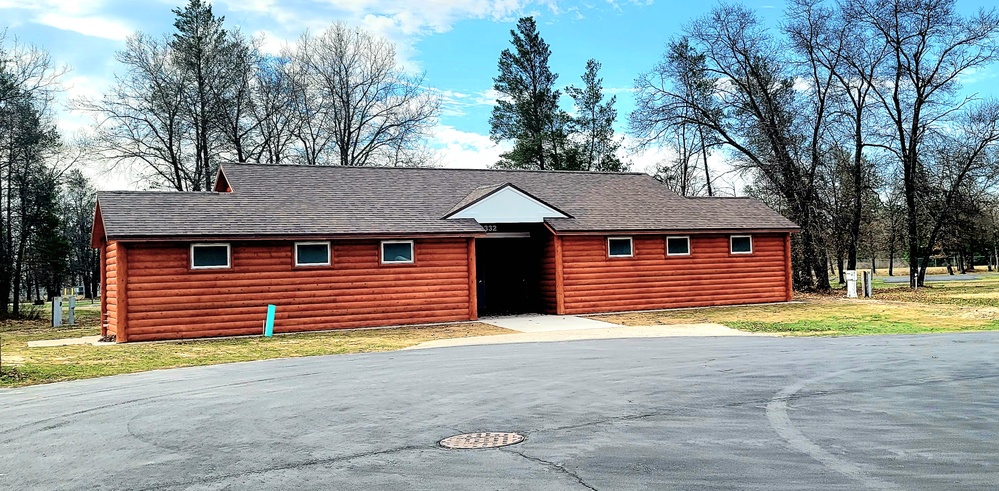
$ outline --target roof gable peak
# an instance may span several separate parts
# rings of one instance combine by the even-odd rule
[[[571,216],[511,183],[507,182],[501,184],[485,185],[476,188],[458,203],[442,218],[449,219],[471,218],[480,223],[541,223],[547,218],[571,218]]]

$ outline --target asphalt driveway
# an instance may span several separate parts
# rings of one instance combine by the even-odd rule
[[[372,354],[276,360],[153,372],[4,391],[0,395],[0,489],[631,489],[996,489],[999,476],[999,332],[946,335],[810,339],[751,337],[622,339],[461,347]],[[520,431],[528,436],[522,444],[491,450],[445,450],[435,443],[446,436],[472,431]]]

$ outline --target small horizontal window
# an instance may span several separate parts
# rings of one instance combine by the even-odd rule
[[[295,245],[295,266],[327,266],[331,264],[330,257],[330,242],[297,242]]]
[[[731,236],[730,241],[730,250],[732,254],[751,254],[753,250],[752,247],[752,236]]]
[[[191,249],[191,268],[193,269],[230,268],[230,248],[229,244],[192,244]]]
[[[632,238],[628,237],[620,237],[616,238],[612,237],[607,239],[608,255],[610,257],[631,257],[633,254],[633,249]]]
[[[402,264],[414,262],[414,250],[413,241],[383,241],[381,244],[381,262],[385,264]]]
[[[667,237],[666,241],[667,255],[689,255],[690,253],[689,237]]]

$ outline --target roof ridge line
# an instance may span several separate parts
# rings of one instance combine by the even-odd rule
[[[322,165],[300,164],[277,164],[246,162],[231,162],[220,164],[220,167],[225,165],[240,166],[274,167],[309,168],[319,169],[324,168],[357,169],[380,169],[403,170],[436,171],[458,171],[491,172],[538,173],[583,174],[616,175],[631,175],[652,176],[644,172],[634,171],[624,172],[602,171],[568,170],[511,169],[479,168],[425,167],[383,166],[366,166]]]

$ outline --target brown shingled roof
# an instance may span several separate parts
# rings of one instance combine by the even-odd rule
[[[557,232],[624,231],[796,230],[797,226],[753,198],[685,198],[672,193],[649,175],[636,173],[543,172],[531,171],[239,164],[227,164],[222,167],[233,192],[156,192],[114,191],[98,193],[105,231],[109,239],[214,237],[299,237],[352,235],[393,236],[413,234],[475,235],[484,229],[472,219],[441,219],[458,206],[509,183],[573,217],[546,219],[549,226]]]

